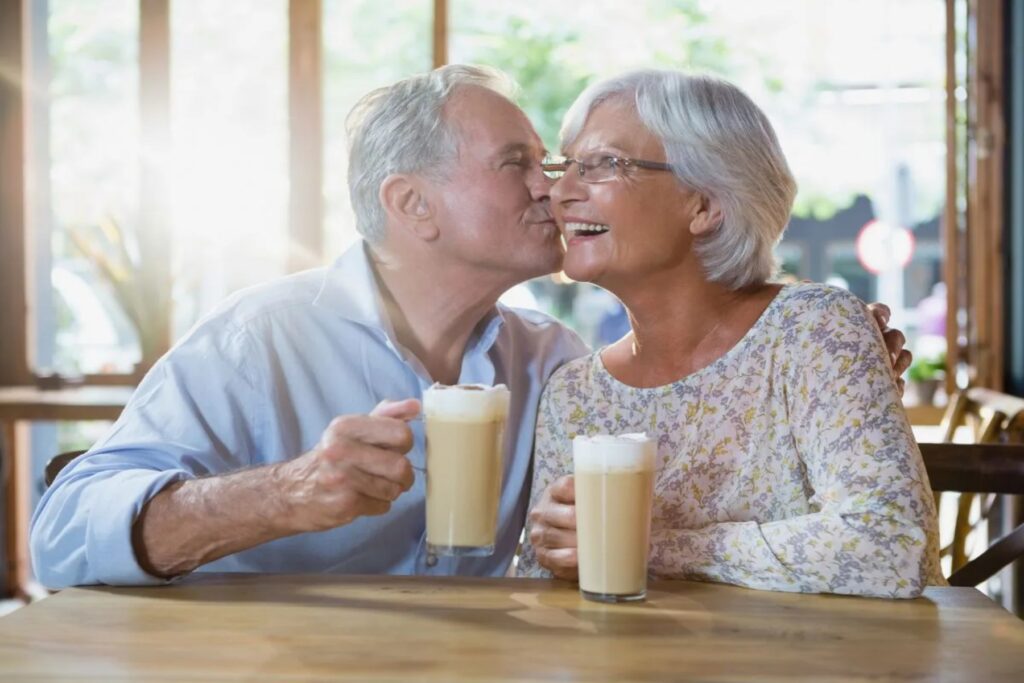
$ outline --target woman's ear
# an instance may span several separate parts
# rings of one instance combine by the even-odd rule
[[[710,234],[719,228],[722,224],[723,216],[720,202],[717,199],[708,197],[704,195],[697,195],[698,204],[696,213],[690,223],[690,231],[693,236],[702,236]]]
[[[394,174],[387,177],[380,186],[379,198],[390,223],[398,229],[408,231],[419,238],[427,241],[436,239],[438,231],[433,219],[433,211],[421,179],[404,174]]]

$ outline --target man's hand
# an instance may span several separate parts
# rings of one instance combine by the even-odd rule
[[[576,580],[578,576],[578,565],[575,502],[574,479],[570,474],[555,481],[543,494],[539,502],[528,515],[531,522],[530,541],[534,547],[540,565],[552,572],[555,577],[567,580]]]
[[[867,305],[880,329],[892,364],[900,395],[902,396],[905,388],[905,381],[902,376],[909,368],[913,359],[911,352],[903,348],[906,342],[905,336],[900,329],[887,327],[891,316],[891,312],[888,306],[881,303],[875,303]]]
[[[413,484],[413,469],[405,455],[413,445],[413,436],[406,422],[420,413],[420,401],[410,399],[398,402],[382,402],[368,415],[346,415],[333,420],[314,449],[290,461],[220,475],[175,482],[163,489],[144,506],[132,528],[132,542],[136,557],[143,570],[157,577],[179,576],[209,562],[289,535],[328,529],[345,524],[360,516],[383,514],[389,510],[392,502]]]
[[[414,479],[413,467],[405,455],[413,446],[413,434],[406,421],[420,414],[420,403],[413,398],[397,402],[384,401],[368,415],[348,415],[335,418],[324,432],[318,446],[309,452],[280,466],[279,473],[289,521],[296,532],[325,530],[346,524],[361,516],[386,514],[390,509],[392,502],[412,486]]]

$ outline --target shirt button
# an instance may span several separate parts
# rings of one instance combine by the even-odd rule
[[[426,566],[432,568],[438,564],[438,558],[436,554],[432,553],[428,553],[426,560]]]

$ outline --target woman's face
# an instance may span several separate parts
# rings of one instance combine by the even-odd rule
[[[690,224],[701,203],[700,195],[684,188],[670,171],[632,168],[606,182],[589,183],[579,176],[577,165],[573,163],[551,191],[553,212],[566,241],[567,249],[563,269],[573,280],[594,282],[614,291],[619,282],[635,282],[639,276],[685,266],[692,242]],[[662,144],[640,121],[632,105],[612,98],[592,110],[582,131],[564,152],[568,157],[594,163],[603,157],[617,157],[665,163],[666,159]]]

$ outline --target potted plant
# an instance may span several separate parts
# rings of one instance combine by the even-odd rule
[[[907,373],[907,379],[912,388],[920,405],[934,405],[934,397],[940,381],[945,375],[946,362],[945,353],[937,355],[920,357],[914,360]]]

